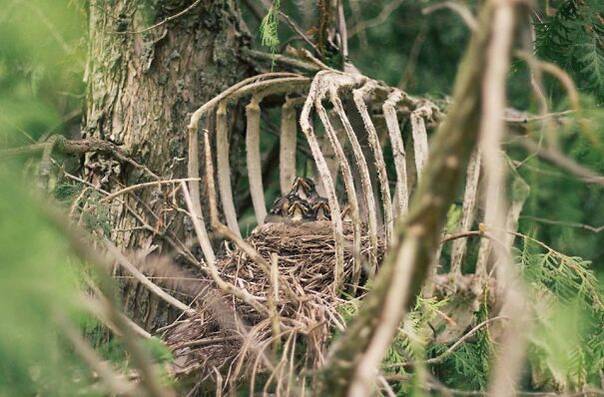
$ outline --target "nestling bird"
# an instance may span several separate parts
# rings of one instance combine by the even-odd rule
[[[295,196],[291,200],[288,211],[289,219],[290,221],[297,222],[308,220],[311,220],[312,214],[311,208],[308,204],[307,201],[299,197]]]
[[[319,196],[316,190],[315,183],[311,179],[302,177],[296,177],[292,187],[292,191],[304,200],[306,200],[312,204]]]
[[[273,223],[284,222],[288,219],[289,213],[290,200],[289,195],[287,196],[279,197],[274,201],[268,214],[265,219],[265,223]]]
[[[328,200],[324,198],[319,196],[315,201],[314,205],[312,206],[312,210],[313,220],[320,221],[331,220],[331,212]]]
[[[275,200],[265,220],[266,223],[275,223],[279,222],[284,223],[310,221],[323,221],[331,219],[331,212],[328,200],[317,193],[314,182],[311,178],[297,177],[293,183],[291,191],[286,195]]]

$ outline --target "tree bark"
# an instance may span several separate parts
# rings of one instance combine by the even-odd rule
[[[250,38],[233,0],[204,0],[195,4],[194,0],[142,1],[122,0],[91,0],[89,12],[89,59],[85,77],[87,84],[87,107],[83,124],[85,137],[107,141],[116,144],[140,164],[144,164],[161,179],[186,178],[187,126],[189,113],[232,84],[251,74],[252,70],[240,55],[241,49],[249,46]],[[178,184],[166,184],[140,189],[117,197],[108,203],[105,232],[122,250],[144,249],[148,252],[168,254],[182,249],[193,234],[192,229],[173,203],[181,199],[173,193]],[[128,164],[118,163],[98,151],[85,155],[84,173],[87,180],[106,191],[114,192],[125,186],[155,180],[150,175]],[[168,319],[157,315],[165,311],[143,290],[127,282],[123,289],[125,306],[134,319],[151,331]]]

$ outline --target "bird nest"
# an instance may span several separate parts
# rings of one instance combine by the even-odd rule
[[[174,355],[174,373],[178,377],[194,374],[197,381],[212,380],[209,384],[226,386],[245,377],[246,382],[258,375],[269,376],[268,388],[272,377],[277,387],[285,387],[281,382],[286,374],[300,376],[299,371],[318,369],[325,359],[327,343],[335,329],[342,329],[345,321],[339,306],[346,301],[339,298],[334,282],[334,237],[329,221],[294,223],[270,223],[257,227],[246,240],[264,259],[272,264],[270,273],[240,249],[229,250],[215,261],[222,278],[255,297],[270,309],[269,313],[259,312],[255,307],[237,300],[230,294],[216,293],[216,289],[208,288],[198,293],[199,315],[177,323],[165,331],[164,338]],[[359,270],[355,266],[351,222],[344,222],[344,284],[353,296],[361,293],[352,286],[358,284]],[[362,240],[361,256],[365,257],[370,249],[368,238]],[[380,238],[379,263],[383,255],[383,244]]]

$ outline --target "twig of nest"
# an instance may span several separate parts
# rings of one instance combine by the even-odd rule
[[[343,329],[344,320],[338,310],[341,301],[335,293],[333,272],[335,243],[329,220],[294,223],[270,223],[257,227],[246,240],[266,261],[274,261],[279,277],[267,277],[264,270],[242,250],[238,248],[217,258],[216,265],[222,279],[255,296],[272,308],[271,320],[251,306],[226,295],[226,305],[219,312],[230,320],[231,327],[225,327],[225,318],[218,318],[215,302],[199,301],[199,315],[175,324],[164,331],[164,338],[174,355],[174,374],[180,377],[194,373],[197,380],[207,380],[216,376],[216,370],[225,378],[224,384],[233,386],[239,379],[251,380],[260,373],[275,379],[289,379],[278,372],[320,368],[324,360],[328,340],[334,329]],[[344,222],[344,282],[352,285],[354,272],[352,223]],[[367,258],[371,246],[367,236],[362,239],[361,257]],[[379,239],[378,261],[382,260],[384,240]],[[287,290],[295,292],[295,299],[291,298]],[[275,348],[279,349],[279,359],[275,358]]]

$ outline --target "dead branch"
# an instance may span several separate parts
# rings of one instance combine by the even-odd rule
[[[406,160],[404,145],[396,112],[396,105],[403,99],[403,93],[399,90],[394,90],[388,97],[383,106],[383,111],[389,134],[394,159],[397,178],[396,191],[396,212],[398,216],[403,216],[408,211],[409,191],[407,179]]]
[[[390,16],[405,0],[393,0],[384,6],[377,17],[371,19],[358,22],[355,26],[348,30],[348,38],[351,38],[360,33],[364,31],[373,27],[378,26],[384,23]]]
[[[161,21],[153,25],[143,29],[135,31],[116,31],[112,33],[116,34],[141,34],[157,28],[163,25],[184,15],[190,11],[198,5],[202,0],[196,0],[191,4],[181,11],[164,19]]]
[[[355,266],[360,268],[360,253],[361,223],[359,210],[359,206],[350,165],[347,159],[341,144],[333,127],[326,111],[322,103],[324,97],[327,89],[325,87],[317,96],[315,102],[315,107],[321,121],[325,128],[325,132],[330,142],[337,160],[342,175],[349,205],[350,205],[353,228],[353,250],[356,262]],[[332,209],[332,218],[334,211]]]
[[[279,142],[280,146],[279,161],[280,172],[279,173],[281,194],[285,195],[290,190],[296,175],[296,158],[297,136],[297,127],[296,110],[294,100],[288,97],[282,107],[281,118],[281,129]]]
[[[475,151],[470,159],[467,172],[462,211],[462,216],[459,227],[460,232],[469,231],[474,221],[475,207],[477,196],[482,157],[479,151]],[[453,243],[451,259],[451,272],[457,275],[461,275],[461,268],[467,247],[467,240],[461,239]]]
[[[260,108],[259,104],[263,97],[254,95],[246,108],[247,127],[246,130],[246,148],[248,175],[250,193],[257,222],[259,225],[263,224],[267,213],[264,195],[264,190],[262,178],[262,168],[260,152]]]
[[[228,226],[237,237],[241,237],[233,196],[230,173],[231,173],[230,162],[230,149],[226,101],[220,103],[216,115],[216,146],[219,192],[225,218]]]
[[[164,291],[158,286],[150,280],[131,263],[122,253],[119,249],[108,240],[105,240],[105,245],[108,251],[122,267],[134,276],[137,280],[154,294],[166,302],[180,310],[192,316],[196,314],[196,311],[187,305],[178,300]]]
[[[438,10],[447,8],[453,11],[459,15],[467,26],[474,32],[478,27],[478,23],[476,19],[469,8],[463,4],[457,2],[451,1],[444,1],[430,6],[426,7],[422,9],[422,13],[426,15]]]
[[[65,217],[49,207],[42,207],[50,221],[56,225],[66,237],[75,254],[85,261],[93,265],[99,277],[99,288],[107,299],[108,303],[109,319],[120,331],[126,348],[131,355],[132,361],[140,372],[142,385],[150,396],[157,397],[168,397],[174,394],[160,385],[149,354],[139,345],[137,337],[131,327],[125,320],[119,304],[116,300],[113,283],[109,275],[109,270],[114,266],[83,239],[86,234],[80,231],[76,231],[75,227],[68,223]]]
[[[331,87],[330,99],[347,135],[352,147],[356,163],[359,170],[362,188],[367,206],[368,218],[368,230],[371,247],[371,251],[369,260],[371,272],[374,273],[377,268],[377,250],[378,236],[376,207],[368,164],[364,155],[360,144],[349,120],[339,97],[337,87]],[[360,243],[354,245],[360,250]]]
[[[50,139],[45,142],[33,144],[21,147],[0,150],[0,158],[7,158],[36,153],[41,152],[46,152],[48,157],[54,150],[66,154],[79,155],[91,152],[97,152],[111,155],[119,160],[145,172],[148,175],[158,180],[160,177],[146,167],[131,159],[123,149],[113,143],[103,140],[92,139],[70,140],[61,135],[53,135]]]
[[[386,167],[377,131],[369,113],[365,100],[365,96],[368,95],[377,88],[377,84],[373,81],[369,81],[361,88],[353,91],[353,96],[354,102],[361,117],[368,135],[368,141],[374,155],[380,188],[382,202],[385,227],[386,241],[391,242],[393,239],[393,232],[394,226],[392,206],[392,201]]]
[[[321,150],[310,118],[312,109],[315,103],[314,99],[318,95],[320,88],[320,77],[328,71],[324,71],[318,73],[312,83],[305,103],[300,116],[300,125],[302,130],[306,137],[319,172],[324,189],[327,195],[331,212],[335,244],[335,258],[334,277],[336,281],[334,284],[338,290],[341,285],[344,262],[343,243],[343,228],[340,208],[336,194],[335,187],[329,168]]]
[[[251,49],[246,49],[242,52],[251,58],[257,59],[262,61],[273,62],[296,69],[304,70],[310,72],[317,72],[321,70],[321,67],[314,63],[308,62],[304,60],[288,56],[281,54],[273,54]]]
[[[81,331],[68,319],[60,315],[60,325],[64,334],[70,341],[73,346],[76,353],[81,357],[91,370],[95,371],[108,391],[115,395],[132,395],[135,388],[134,384],[127,381],[123,375],[116,373],[108,362],[103,360],[89,343],[81,335]]]
[[[570,173],[586,183],[604,186],[604,176],[600,175],[576,162],[563,154],[557,149],[553,147],[544,147],[541,145],[528,138],[525,138],[518,141],[520,145],[524,147],[528,151],[535,154],[542,159]]]
[[[413,303],[423,284],[435,251],[440,241],[440,234],[448,208],[453,199],[476,140],[480,119],[480,105],[483,95],[482,87],[476,83],[484,78],[486,60],[485,53],[490,44],[494,11],[497,7],[494,0],[486,3],[481,14],[479,28],[473,35],[470,44],[460,68],[455,87],[453,104],[447,117],[438,129],[430,156],[406,221],[398,224],[392,248],[375,280],[374,287],[367,296],[358,315],[343,335],[332,347],[325,370],[325,383],[321,386],[333,396],[365,396],[371,393],[379,364],[395,333],[404,314]]]
[[[575,222],[568,222],[543,218],[524,215],[520,217],[526,219],[527,219],[542,223],[561,226],[575,228],[583,229],[597,234],[604,231],[604,225],[597,227],[586,224],[579,223]]]
[[[487,60],[482,85],[483,90],[480,146],[483,156],[489,160],[484,163],[485,171],[486,195],[485,224],[503,229],[506,225],[507,204],[505,197],[505,164],[501,150],[501,142],[505,132],[506,86],[506,75],[508,71],[514,31],[516,27],[516,12],[521,16],[528,6],[512,0],[495,2],[492,24],[492,41],[486,49]],[[495,397],[513,396],[516,382],[519,376],[525,351],[526,333],[528,322],[525,306],[524,287],[510,253],[511,241],[506,238],[504,230],[494,232],[495,240],[503,241],[505,245],[494,245],[493,250],[497,263],[497,273],[498,287],[502,292],[503,307],[500,314],[510,318],[504,331],[499,352],[495,360],[494,369],[490,375],[491,380],[489,386],[490,394]]]
[[[268,313],[268,309],[259,303],[259,299],[243,289],[237,287],[231,283],[224,281],[221,277],[218,269],[213,261],[211,262],[207,261],[206,264],[208,272],[219,289],[229,294],[230,294],[253,307],[261,313]],[[200,242],[200,244],[203,237],[202,228],[203,227],[199,221],[199,217],[195,214],[191,197],[185,184],[181,181],[183,192],[187,206],[192,213],[191,218],[193,222],[195,231]]]

